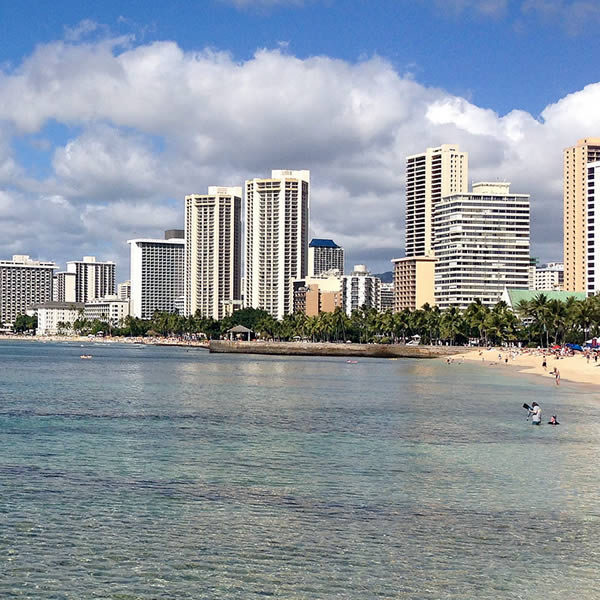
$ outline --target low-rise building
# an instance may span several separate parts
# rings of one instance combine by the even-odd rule
[[[318,276],[292,280],[292,303],[294,312],[302,312],[309,316],[317,316],[324,312],[333,312],[337,307],[342,306],[342,278],[338,270],[332,270]]]
[[[84,303],[51,301],[51,302],[36,304],[30,307],[27,312],[31,315],[37,315],[38,323],[36,331],[37,335],[45,336],[60,335],[73,335],[74,331],[72,326],[82,313],[84,307]]]
[[[563,289],[564,283],[564,263],[560,262],[551,262],[535,268],[534,290],[542,290],[559,291]]]
[[[120,326],[125,318],[130,314],[129,309],[129,300],[122,300],[116,295],[112,295],[102,298],[93,300],[85,304],[84,311],[85,318],[89,320],[98,320],[108,323],[114,327]]]

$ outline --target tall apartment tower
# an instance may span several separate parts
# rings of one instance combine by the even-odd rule
[[[308,277],[314,277],[334,269],[338,270],[342,276],[344,273],[344,249],[336,244],[332,239],[312,239],[308,248]]]
[[[67,262],[67,272],[76,274],[75,285],[75,301],[79,303],[85,303],[95,299],[101,298],[115,293],[115,263],[111,261],[101,262],[96,262],[96,257],[90,256],[84,256],[82,261],[71,261]]]
[[[6,324],[13,323],[18,315],[25,314],[27,308],[35,304],[48,302],[52,300],[53,288],[53,274],[57,266],[51,262],[31,260],[28,255],[14,255],[11,260],[0,260],[0,323]]]
[[[209,186],[207,195],[188,195],[185,199],[185,236],[186,244],[185,267],[185,313],[193,316],[198,310],[200,315],[219,320],[231,313],[233,305],[241,301],[242,199],[242,188]]]
[[[180,237],[169,237],[170,232],[165,232],[165,239],[141,239],[127,240],[130,247],[130,314],[135,317],[143,319],[151,319],[155,311],[172,313],[176,312],[177,299],[184,295],[184,268],[185,240]]]
[[[586,138],[578,141],[577,145],[564,150],[564,178],[563,182],[564,204],[564,291],[584,292],[588,290],[586,276],[588,268],[587,245],[587,237],[588,225],[592,225],[591,230],[593,232],[593,215],[590,222],[588,215],[587,196],[587,164],[600,160],[600,138]]]
[[[600,293],[600,231],[597,235],[593,227],[596,208],[600,208],[600,160],[587,164],[587,206],[588,210],[587,243],[586,291],[588,296],[595,295]]]
[[[310,174],[308,170],[273,170],[270,179],[259,179],[247,180],[245,186],[246,195],[245,300],[246,306],[264,310],[279,319],[293,311],[292,295],[289,290],[293,279],[305,278],[308,270],[308,245],[310,186]]]
[[[436,148],[429,148],[423,153],[406,157],[406,232],[405,255],[408,257],[433,255],[433,230],[432,226],[434,207],[443,197],[458,193],[466,193],[468,189],[468,153],[460,151],[458,146],[446,144]]]
[[[462,310],[475,300],[480,299],[486,306],[494,306],[501,298],[504,288],[528,289],[530,260],[530,205],[529,194],[511,194],[508,183],[474,183],[472,192],[445,197],[436,205],[434,217],[435,235],[435,303],[442,309],[454,306]]]

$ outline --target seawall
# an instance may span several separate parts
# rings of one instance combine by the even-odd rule
[[[220,341],[212,340],[209,347],[210,353],[234,353],[276,355],[363,357],[384,358],[435,358],[454,355],[465,351],[465,347],[447,346],[409,346],[402,344],[361,344],[327,343],[239,341]]]

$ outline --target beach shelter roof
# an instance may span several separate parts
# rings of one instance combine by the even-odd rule
[[[228,330],[228,333],[252,333],[252,330],[245,327],[245,326],[241,325],[237,325]]]

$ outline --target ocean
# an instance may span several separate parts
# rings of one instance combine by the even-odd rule
[[[600,389],[518,374],[509,367],[425,360],[359,359],[356,365],[339,358],[212,355],[200,349],[99,344],[0,342],[0,598],[137,600],[221,598],[342,599],[600,599]],[[561,425],[532,427],[521,404],[537,400],[542,406],[544,423],[555,413]],[[93,360],[80,360],[79,354],[93,354]]]

